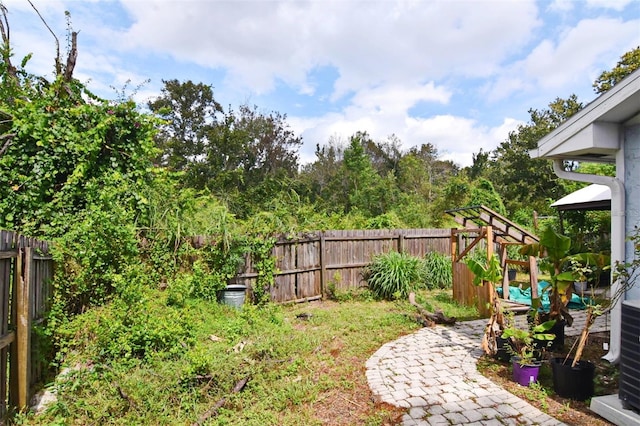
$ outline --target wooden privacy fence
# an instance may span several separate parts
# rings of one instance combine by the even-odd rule
[[[42,378],[43,370],[41,363],[32,362],[32,352],[35,339],[32,335],[32,326],[42,321],[47,308],[50,294],[50,282],[53,276],[53,261],[49,253],[49,243],[25,237],[10,231],[0,231],[0,423],[10,407],[27,407],[29,400],[31,386]]]
[[[275,302],[299,302],[320,299],[330,284],[341,291],[357,288],[364,284],[362,280],[362,271],[375,255],[392,251],[404,252],[413,256],[422,257],[427,253],[433,251],[449,255],[450,229],[398,229],[396,230],[366,230],[326,231],[309,234],[295,239],[279,239],[272,252],[276,260],[277,272],[274,285],[270,289],[271,300]],[[248,261],[244,269],[235,279],[235,283],[251,286],[255,285],[257,274]]]

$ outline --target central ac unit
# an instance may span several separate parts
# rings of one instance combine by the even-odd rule
[[[620,348],[621,352],[620,367],[619,398],[626,407],[640,411],[640,300],[633,301],[625,301],[622,303],[621,322],[621,339]]]

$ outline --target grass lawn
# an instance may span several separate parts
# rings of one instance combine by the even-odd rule
[[[76,318],[75,341],[81,343],[71,349],[63,364],[72,369],[49,386],[57,390],[59,400],[42,415],[19,415],[17,422],[23,424],[122,424],[317,425],[373,425],[396,424],[405,410],[374,402],[365,377],[365,361],[383,344],[422,327],[414,320],[416,309],[407,302],[386,302],[369,300],[361,295],[342,295],[341,302],[327,301],[284,306],[270,305],[260,308],[245,306],[240,312],[215,303],[190,300],[178,308],[167,303],[164,293],[159,291],[149,295],[144,308],[150,312],[146,328],[136,323],[131,329],[142,339],[171,339],[172,335],[157,330],[173,330],[177,322],[189,325],[189,333],[168,350],[148,351],[137,356],[135,351],[123,351],[127,355],[113,356],[114,347],[132,344],[130,339],[114,345],[101,339],[94,330],[97,325],[110,320],[110,307]],[[416,299],[428,309],[442,308],[447,315],[469,320],[476,315],[475,309],[461,308],[452,303],[449,291],[421,292]],[[236,386],[242,390],[234,392]]]

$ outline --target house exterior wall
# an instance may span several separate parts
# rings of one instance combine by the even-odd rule
[[[625,193],[626,203],[626,235],[632,235],[635,231],[635,227],[640,225],[640,125],[636,125],[625,128],[624,159],[625,163],[624,170]],[[640,283],[628,291],[626,299],[631,300],[640,300]],[[626,262],[633,261],[634,251],[634,247],[630,242],[626,242]]]

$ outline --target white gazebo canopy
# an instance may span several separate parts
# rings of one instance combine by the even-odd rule
[[[609,187],[605,185],[595,184],[591,184],[581,189],[571,193],[550,205],[554,207],[560,210],[611,210],[611,191]]]

